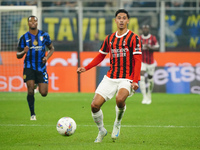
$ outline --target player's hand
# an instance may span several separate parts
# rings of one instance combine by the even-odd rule
[[[153,51],[153,47],[151,45],[147,45],[147,49]]]
[[[142,49],[144,50],[148,49],[147,46],[147,44],[142,44]]]
[[[79,74],[86,71],[87,70],[83,67],[79,67],[77,70],[77,74],[78,72]]]
[[[146,45],[146,47],[148,50],[152,48],[151,47],[150,45]]]
[[[47,57],[45,57],[42,59],[43,63],[46,63],[47,61]]]
[[[29,47],[27,45],[24,49],[24,53],[27,53],[29,49]]]
[[[133,90],[136,91],[139,87],[137,83],[136,82],[132,82],[131,85]]]

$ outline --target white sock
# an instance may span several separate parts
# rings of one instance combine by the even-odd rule
[[[143,96],[144,99],[147,95],[146,92],[145,78],[146,77],[142,76],[141,75],[139,83],[141,92]]]
[[[99,131],[101,131],[105,129],[104,127],[103,118],[103,113],[101,109],[97,112],[95,113],[92,112],[92,116],[94,121],[99,129]]]
[[[148,85],[148,89],[151,93],[153,91],[154,83],[153,78],[149,79],[147,79],[148,84],[149,86]]]
[[[154,84],[153,77],[152,79],[148,79],[147,81],[149,86],[148,87],[148,94],[147,94],[149,99],[151,100],[151,94],[153,90]]]
[[[115,108],[116,112],[116,116],[115,123],[117,124],[121,124],[121,121],[123,116],[126,109],[126,105],[122,108],[118,108],[116,104]]]

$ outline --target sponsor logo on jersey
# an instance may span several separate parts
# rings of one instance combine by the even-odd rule
[[[29,48],[31,49],[35,49],[35,51],[41,51],[42,50],[42,46],[33,46]]]
[[[111,49],[111,51],[113,58],[120,57],[126,57],[126,53],[130,51],[129,50],[128,48],[122,48],[118,49]]]

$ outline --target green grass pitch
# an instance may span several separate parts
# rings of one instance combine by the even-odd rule
[[[190,94],[181,94],[177,95],[173,94],[155,93],[152,94],[153,102],[151,105],[141,105],[142,94],[138,93],[126,100],[127,109],[123,118],[120,136],[115,142],[112,141],[111,136],[112,128],[115,117],[115,100],[114,98],[107,102],[102,107],[104,118],[104,123],[105,127],[108,131],[108,135],[104,139],[102,143],[95,144],[94,141],[98,133],[98,129],[93,121],[91,114],[90,106],[94,93],[50,93],[47,97],[43,98],[39,93],[36,93],[35,98],[35,107],[37,119],[36,121],[30,121],[30,116],[28,106],[26,99],[26,93],[14,93],[0,92],[0,150],[68,150],[66,149],[74,150],[195,150],[200,149],[200,95]],[[59,119],[65,116],[73,117],[77,124],[77,129],[74,135],[67,137],[59,135],[56,129],[56,124]]]

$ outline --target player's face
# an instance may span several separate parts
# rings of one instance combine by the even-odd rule
[[[143,33],[146,37],[149,33],[149,28],[145,27],[143,27],[142,31],[143,29]]]
[[[29,28],[33,30],[37,29],[37,27],[38,23],[37,18],[33,17],[30,17],[28,23]]]
[[[129,20],[126,13],[120,13],[116,16],[115,21],[116,22],[118,29],[120,29],[121,30],[127,28],[127,24],[129,23]]]

